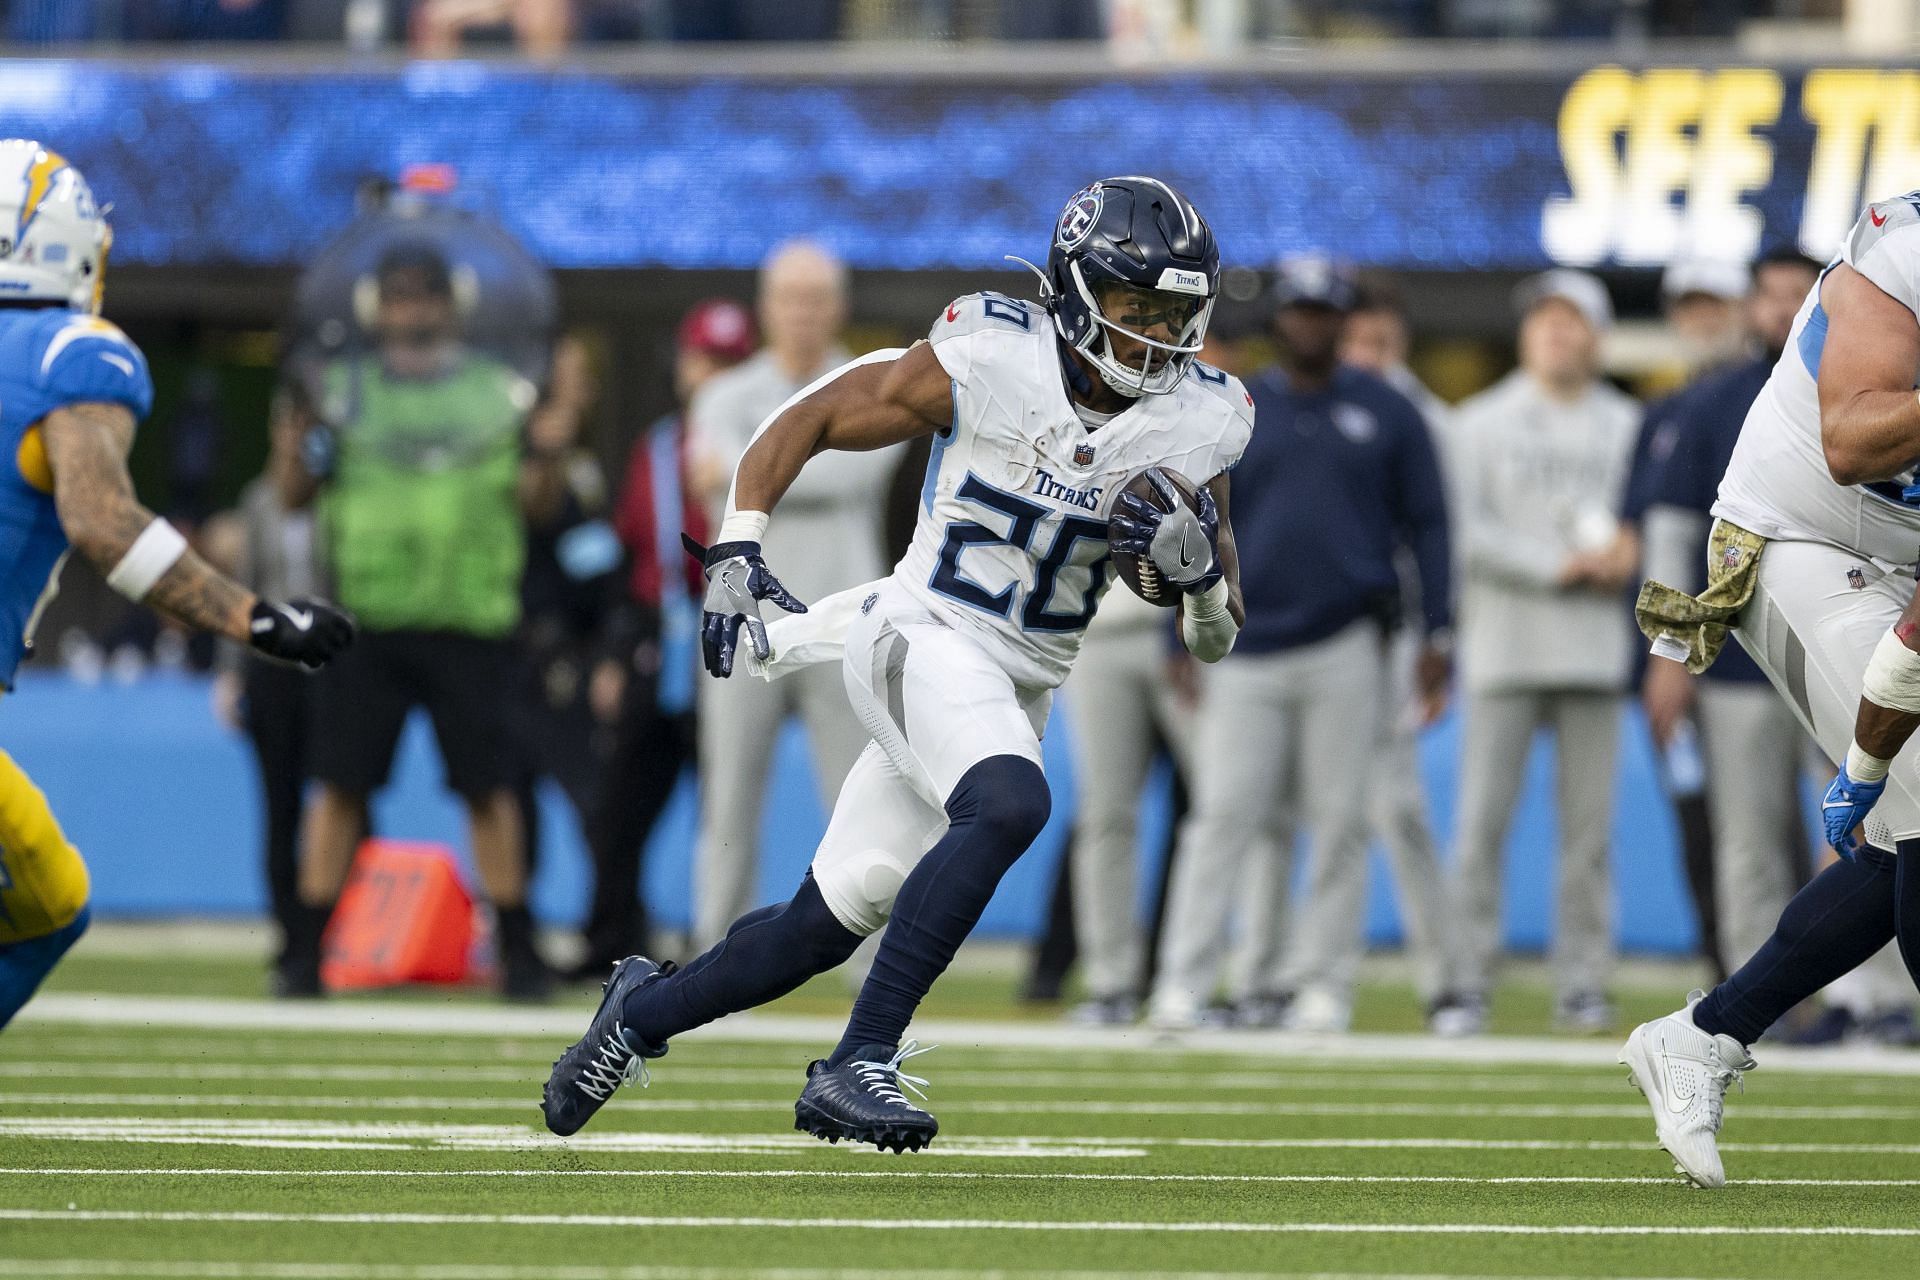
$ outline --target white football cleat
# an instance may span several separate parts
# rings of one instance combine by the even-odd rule
[[[1756,1065],[1743,1046],[1729,1035],[1710,1035],[1695,1025],[1690,1012],[1704,994],[1695,990],[1684,1009],[1634,1028],[1617,1059],[1629,1068],[1631,1082],[1646,1098],[1654,1116],[1659,1145],[1674,1158],[1677,1170],[1701,1188],[1724,1187],[1726,1178],[1715,1140],[1722,1124],[1724,1095],[1728,1087]]]

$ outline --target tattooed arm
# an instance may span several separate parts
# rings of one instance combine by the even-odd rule
[[[54,479],[54,492],[59,519],[74,547],[104,575],[112,571],[155,517],[135,497],[126,464],[136,422],[129,410],[119,404],[84,402],[65,406],[48,414],[39,425]],[[189,626],[246,643],[250,641],[250,616],[257,598],[189,549],[158,579],[143,602]]]

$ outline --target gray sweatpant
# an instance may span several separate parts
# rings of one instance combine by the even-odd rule
[[[1158,739],[1165,739],[1183,772],[1187,764],[1192,715],[1165,674],[1169,656],[1166,630],[1160,625],[1096,626],[1089,631],[1063,691],[1067,705],[1078,806],[1072,869],[1074,926],[1087,992],[1094,998],[1133,994],[1141,976],[1140,933],[1136,916],[1138,868],[1136,816]]]
[[[1368,813],[1371,834],[1384,850],[1397,892],[1417,989],[1428,1004],[1453,990],[1456,921],[1449,908],[1450,889],[1431,826],[1418,757],[1419,729],[1414,719],[1415,665],[1422,637],[1407,630],[1395,638],[1388,654],[1387,691],[1379,703],[1379,734]],[[1350,940],[1319,937],[1312,925],[1318,899],[1310,893],[1291,905],[1287,886],[1266,883],[1274,879],[1262,868],[1254,889],[1241,896],[1248,903],[1247,930],[1236,953],[1230,989],[1257,994],[1295,990],[1315,969],[1314,948],[1337,944],[1362,950],[1358,932]],[[1328,866],[1314,854],[1312,881],[1321,886],[1329,875],[1351,874],[1355,883],[1330,890],[1337,902],[1342,891],[1365,890],[1365,868]],[[1294,832],[1290,816],[1282,816],[1275,839],[1292,841]],[[1271,910],[1263,917],[1253,903],[1267,904]],[[1291,945],[1279,946],[1283,933]]]
[[[1722,962],[1730,972],[1746,962],[1771,934],[1787,902],[1797,890],[1811,859],[1801,811],[1801,769],[1809,741],[1790,704],[1767,683],[1704,679],[1699,682],[1699,712],[1713,840],[1714,881]]]
[[[851,710],[839,663],[825,663],[798,670],[771,684],[738,673],[730,679],[700,681],[698,744],[701,820],[694,867],[694,944],[701,951],[719,940],[734,920],[753,907],[759,867],[759,839],[764,797],[774,747],[789,716],[798,714],[805,723],[812,763],[824,806],[830,811],[848,772],[870,738]]]
[[[1486,996],[1502,943],[1501,917],[1503,856],[1508,831],[1536,729],[1547,728],[1556,735],[1559,825],[1558,896],[1552,955],[1555,982],[1560,996],[1605,991],[1614,963],[1609,842],[1621,697],[1612,691],[1545,688],[1470,693],[1464,702],[1464,735],[1455,904],[1462,925],[1459,952],[1461,993]]]
[[[1390,695],[1379,707],[1380,735],[1369,814],[1372,833],[1384,848],[1395,883],[1409,951],[1414,961],[1416,987],[1428,1003],[1451,990],[1454,978],[1454,936],[1456,928],[1445,871],[1439,859],[1418,758],[1419,729],[1415,722],[1415,665],[1423,639],[1408,628],[1395,638],[1389,656]]]
[[[1322,642],[1274,653],[1230,656],[1206,672],[1193,755],[1193,809],[1182,828],[1154,1001],[1158,1009],[1196,1008],[1206,1002],[1218,980],[1229,916],[1239,898],[1265,895],[1290,881],[1291,841],[1261,842],[1283,814],[1304,821],[1312,838],[1316,863],[1300,946],[1304,967],[1298,989],[1319,985],[1346,1000],[1357,966],[1364,895],[1368,797],[1361,788],[1372,766],[1378,701],[1383,693],[1384,648],[1376,624],[1362,620]],[[1271,848],[1270,880],[1257,877],[1248,863],[1255,848]]]

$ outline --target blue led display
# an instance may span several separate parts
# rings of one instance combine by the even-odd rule
[[[554,267],[750,268],[780,238],[805,233],[824,240],[857,266],[876,268],[1000,268],[1003,253],[1040,257],[1059,202],[1093,176],[1147,171],[1184,187],[1213,222],[1228,261],[1261,265],[1284,253],[1317,250],[1362,263],[1409,268],[1528,268],[1542,265],[1541,202],[1568,189],[1555,128],[1570,76],[1501,78],[1157,77],[1096,83],[711,79],[675,83],[465,63],[420,64],[396,73],[252,71],[217,65],[136,65],[0,61],[0,133],[35,135],[79,164],[115,211],[117,259],[148,264],[297,264],[349,220],[355,181],[426,161],[454,166],[460,202],[497,217]],[[1755,202],[1795,199],[1784,183]]]

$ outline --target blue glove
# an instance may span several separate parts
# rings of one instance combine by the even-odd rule
[[[807,606],[791,594],[768,569],[757,542],[732,542],[705,549],[683,532],[683,547],[703,563],[709,584],[703,607],[701,642],[704,665],[710,674],[723,679],[732,675],[739,634],[744,625],[756,657],[765,661],[771,652],[764,622],[760,615],[760,602],[768,601],[791,613],[807,613]]]
[[[1197,490],[1197,513],[1188,507],[1171,481],[1155,467],[1147,472],[1150,482],[1172,509],[1166,512],[1132,492],[1122,492],[1110,522],[1109,548],[1147,558],[1163,577],[1187,594],[1205,593],[1223,577],[1218,555],[1218,510],[1210,491],[1203,486]]]
[[[1865,819],[1886,788],[1886,780],[1861,783],[1850,778],[1843,762],[1838,775],[1826,792],[1822,802],[1822,818],[1827,842],[1844,859],[1851,861],[1860,848],[1860,843],[1851,834]]]

